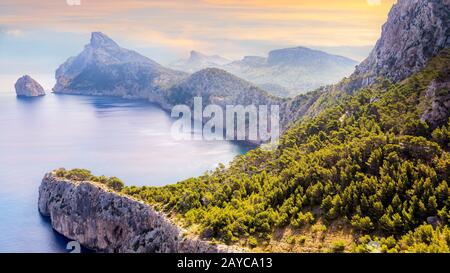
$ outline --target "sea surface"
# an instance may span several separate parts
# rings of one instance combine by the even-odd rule
[[[214,169],[219,163],[227,164],[237,155],[245,152],[250,148],[229,142],[187,141],[176,141],[170,134],[171,125],[174,120],[166,113],[156,106],[146,102],[103,97],[95,97],[52,94],[48,92],[46,96],[37,98],[17,98],[11,85],[4,87],[0,86],[0,252],[66,252],[67,239],[53,231],[47,218],[41,216],[37,210],[38,188],[45,173],[58,167],[90,169],[96,175],[118,176],[128,185],[153,185],[158,186],[173,183],[194,176],[202,175],[206,171]]]

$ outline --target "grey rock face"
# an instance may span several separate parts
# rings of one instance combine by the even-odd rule
[[[57,93],[118,96],[128,98],[142,98],[159,97],[163,89],[186,77],[187,74],[169,69],[162,66],[152,60],[141,55],[134,51],[125,49],[120,47],[111,39],[104,34],[99,32],[93,32],[91,36],[90,42],[78,56],[70,58],[58,68],[55,75],[57,82],[53,90]]]
[[[102,252],[114,252],[127,253],[131,252],[192,253],[238,252],[243,250],[223,245],[213,245],[203,240],[186,235],[184,230],[176,225],[164,215],[156,211],[150,206],[126,196],[111,191],[103,185],[87,181],[81,182],[71,181],[56,177],[51,172],[44,176],[39,189],[38,207],[41,214],[50,217],[53,228],[58,232],[70,239],[75,240],[84,246]]]
[[[426,94],[426,98],[430,103],[430,107],[422,114],[421,119],[429,124],[434,128],[440,124],[445,124],[450,116],[450,78],[446,78],[447,81],[441,82],[437,80],[433,80],[428,87]]]
[[[249,83],[222,70],[216,69],[205,69],[191,75],[166,68],[147,58],[133,51],[121,48],[112,40],[104,34],[93,32],[90,42],[78,56],[70,59],[60,66],[56,72],[57,83],[53,90],[58,93],[117,96],[125,98],[142,98],[158,104],[165,109],[169,111],[174,104],[192,104],[194,96],[202,96],[205,103],[221,102],[224,98],[229,104],[250,104],[262,101],[270,101],[269,94]],[[205,57],[197,52],[193,52],[191,58],[195,61]]]
[[[444,48],[450,46],[450,0],[398,0],[389,13],[388,20],[384,25],[382,29],[382,34],[375,47],[368,58],[358,66],[354,75],[360,80],[350,88],[355,89],[372,84],[377,77],[383,76],[395,82],[402,80],[423,68],[431,57],[435,56]]]
[[[32,97],[40,96],[44,96],[45,92],[42,86],[36,81],[29,76],[25,75],[20,78],[19,78],[15,84],[15,88],[17,96]]]

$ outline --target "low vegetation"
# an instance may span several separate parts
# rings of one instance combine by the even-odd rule
[[[54,173],[58,177],[65,178],[70,180],[79,181],[90,181],[100,183],[105,185],[109,188],[115,191],[120,192],[124,187],[124,183],[120,179],[116,177],[96,176],[92,175],[91,171],[83,169],[73,169],[71,170],[59,169]]]
[[[344,242],[338,241],[328,246],[334,251],[357,251],[368,252],[368,242],[379,242],[381,252],[448,251],[450,243],[447,225],[450,219],[450,198],[449,183],[450,165],[449,142],[450,121],[433,128],[421,120],[420,116],[429,104],[425,96],[426,89],[432,80],[441,77],[448,77],[450,54],[445,50],[441,56],[433,60],[425,70],[398,84],[381,81],[376,85],[341,98],[314,117],[303,119],[288,130],[281,139],[279,147],[273,151],[257,149],[235,159],[228,169],[221,165],[213,172],[172,185],[161,187],[125,187],[124,192],[144,200],[163,211],[174,215],[187,226],[196,225],[204,237],[217,239],[229,244],[246,242],[251,247],[272,240],[274,232],[279,228],[308,229],[327,237],[327,226],[342,220],[354,235],[353,246],[347,249]]]
[[[302,231],[304,235],[284,238],[287,244],[299,246],[302,252],[307,245],[308,251],[359,252],[449,252],[450,240],[450,192],[449,188],[450,166],[449,142],[450,138],[450,120],[436,126],[431,126],[420,119],[421,114],[430,106],[424,93],[432,80],[449,76],[450,52],[446,50],[421,72],[398,84],[382,81],[372,87],[341,97],[314,117],[305,118],[294,125],[282,136],[278,148],[272,151],[256,149],[236,158],[227,169],[222,164],[217,169],[202,176],[164,187],[115,187],[125,193],[144,200],[158,209],[171,215],[188,227],[194,226],[201,236],[228,243],[264,248],[277,239],[280,230]],[[111,178],[94,178],[87,171],[63,172],[63,176],[72,179],[91,179],[108,184]],[[351,235],[352,241],[342,239],[335,234]],[[315,248],[311,249],[310,241],[314,242]]]

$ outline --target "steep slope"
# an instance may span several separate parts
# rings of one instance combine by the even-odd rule
[[[385,80],[396,82],[403,80],[423,68],[430,58],[437,55],[442,49],[450,47],[450,0],[399,0],[390,11],[387,22],[383,25],[381,36],[368,58],[359,65],[351,76],[334,85],[327,86],[310,93],[308,97],[298,96],[289,101],[285,107],[287,116],[283,117],[286,124],[290,124],[296,120],[305,116],[313,117],[326,107],[347,93],[351,93],[357,90]],[[445,76],[430,83],[428,95],[430,104],[433,100],[432,107],[422,114],[422,120],[429,122],[432,127],[445,121],[448,110],[449,95],[438,90],[447,89],[450,84]]]
[[[53,229],[71,239],[76,240],[84,246],[101,252],[120,253],[201,253],[236,252],[240,250],[221,245],[214,245],[209,242],[200,240],[187,234],[163,214],[155,211],[152,207],[141,202],[118,193],[113,189],[107,186],[97,177],[93,176],[88,172],[77,170],[71,172],[60,169],[45,175],[39,188],[39,211],[42,215],[50,217]]]
[[[341,251],[370,251],[367,241],[374,240],[380,242],[382,251],[449,251],[450,195],[448,184],[450,177],[450,120],[434,130],[420,119],[420,114],[428,107],[427,86],[437,78],[448,78],[450,74],[450,50],[444,50],[420,72],[397,84],[387,82],[340,97],[337,101],[320,112],[315,118],[305,119],[288,129],[282,138],[278,149],[274,151],[254,150],[236,159],[229,168],[219,167],[213,173],[161,188],[126,188],[124,192],[146,201],[166,211],[176,212],[177,219],[188,227],[192,225],[200,226],[200,236],[217,238],[228,243],[240,243],[270,251],[274,249],[286,251],[333,251],[336,244],[343,245]],[[312,238],[302,239],[299,234],[310,234]],[[421,237],[425,231],[431,237]],[[291,234],[282,237],[276,234]]]
[[[201,70],[207,68],[219,68],[226,64],[231,62],[230,60],[225,58],[218,55],[211,55],[211,56],[203,54],[197,51],[190,51],[190,58],[186,59],[179,60],[169,65],[172,69],[184,71],[189,73],[193,73]]]
[[[193,74],[191,76],[170,88],[167,93],[167,100],[171,105],[187,103],[192,103],[194,97],[201,96],[204,102],[210,104],[216,104],[221,106],[238,104],[245,105],[253,104],[260,105],[280,104],[283,100],[272,96],[254,85],[231,74],[223,70],[215,68],[207,68]]]
[[[93,32],[91,36],[90,42],[78,56],[70,58],[57,69],[56,74],[57,83],[53,89],[55,93],[98,95],[118,96],[130,98],[159,98],[161,90],[186,77],[186,74],[168,69],[145,57],[133,51],[119,47],[115,42],[105,35],[99,32]]]
[[[256,149],[234,160],[229,168],[219,167],[213,173],[161,188],[126,188],[124,192],[146,201],[161,209],[173,212],[178,220],[186,225],[200,227],[199,234],[208,238],[216,238],[231,244],[243,244],[265,250],[302,251],[348,251],[367,252],[373,250],[370,241],[379,242],[380,248],[376,251],[391,252],[450,252],[450,190],[448,184],[450,177],[450,117],[449,112],[450,48],[441,44],[449,38],[447,32],[439,32],[434,39],[422,39],[434,35],[439,28],[427,27],[438,21],[435,16],[448,8],[449,1],[401,1],[393,7],[388,21],[383,28],[382,38],[373,52],[388,52],[393,45],[389,33],[398,24],[403,25],[394,34],[412,45],[408,48],[401,47],[392,57],[378,59],[377,66],[386,68],[373,70],[375,81],[371,81],[358,71],[350,78],[337,85],[327,87],[289,101],[286,105],[286,114],[290,110],[297,111],[297,116],[291,116],[291,122],[303,116],[284,133],[279,146],[275,151]],[[421,22],[424,32],[410,32],[414,22]],[[370,63],[377,53],[373,53],[366,63]],[[425,49],[436,49],[436,53],[432,50],[424,55]],[[399,19],[412,24],[400,24]],[[404,58],[415,60],[413,65]],[[301,234],[312,235],[305,238]]]
[[[447,11],[449,1],[400,1],[394,7],[383,30],[382,39],[373,52],[388,52],[394,35],[412,43],[410,48],[402,48],[389,58],[380,58],[368,71],[374,75],[359,72],[337,85],[327,87],[289,101],[286,112],[294,109],[298,116],[292,115],[289,122],[296,121],[284,134],[276,150],[257,149],[237,158],[227,168],[220,166],[214,172],[164,187],[126,187],[122,192],[141,199],[157,208],[171,213],[176,220],[206,238],[214,238],[230,244],[242,244],[265,251],[315,251],[450,252],[450,145],[450,120],[448,104],[450,73],[450,49],[440,42],[449,38],[447,32],[438,32],[436,39],[422,39],[434,36],[435,30],[436,14],[443,20],[441,11]],[[188,83],[179,85],[190,95],[194,94],[197,87]],[[410,30],[416,21],[422,25],[424,32]],[[387,34],[399,24],[403,26],[392,36]],[[421,54],[432,47],[437,53]],[[377,53],[373,53],[366,63],[371,63]],[[411,58],[414,63],[406,62],[406,57]],[[203,78],[201,73],[192,77]],[[400,24],[399,20],[412,23]]]
[[[223,67],[227,71],[263,87],[277,95],[286,96],[294,96],[319,87],[325,85],[332,84],[351,74],[358,62],[341,56],[331,55],[321,51],[309,49],[304,47],[297,47],[270,51],[268,58],[258,57],[246,57],[242,60],[231,63]]]
[[[382,34],[375,47],[368,58],[358,66],[353,76],[359,80],[351,87],[355,89],[375,83],[376,78],[381,76],[395,82],[399,81],[417,72],[423,68],[431,57],[436,56],[442,49],[450,46],[450,0],[399,0],[389,13],[388,20],[382,29]]]

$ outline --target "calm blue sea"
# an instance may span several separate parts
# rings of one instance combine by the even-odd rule
[[[53,231],[47,219],[40,216],[37,209],[38,189],[42,178],[46,172],[59,167],[72,168],[87,168],[97,175],[117,176],[129,185],[163,185],[201,174],[216,167],[218,163],[228,163],[237,155],[249,149],[229,142],[175,141],[170,134],[171,120],[167,113],[148,103],[141,101],[133,101],[111,98],[49,94],[42,98],[20,99],[15,96],[14,89],[9,86],[0,90],[0,252],[66,252],[66,239]]]

